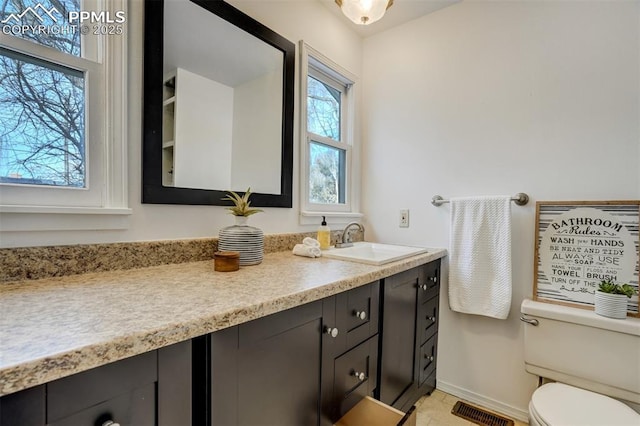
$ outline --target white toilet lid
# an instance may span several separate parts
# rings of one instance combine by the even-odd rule
[[[572,425],[617,426],[636,426],[640,424],[640,415],[623,403],[612,398],[592,392],[559,383],[548,383],[537,389],[532,396],[531,407],[536,415],[544,424],[552,426]]]

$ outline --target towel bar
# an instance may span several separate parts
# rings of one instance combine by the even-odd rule
[[[515,202],[517,205],[522,206],[526,205],[529,201],[529,196],[525,193],[518,193],[510,199]],[[440,206],[445,203],[449,203],[451,200],[445,200],[441,195],[436,195],[432,198],[431,203],[435,206]]]

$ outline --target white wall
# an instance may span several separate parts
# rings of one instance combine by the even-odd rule
[[[223,207],[207,206],[143,205],[141,200],[142,93],[143,27],[143,1],[136,0],[128,2],[128,8],[126,30],[129,36],[129,138],[128,143],[129,205],[133,210],[133,214],[125,220],[129,224],[126,230],[7,232],[2,232],[0,236],[0,246],[9,247],[126,241],[140,241],[208,237],[217,236],[219,229],[232,224],[232,220]],[[230,0],[232,4],[296,44],[302,38],[319,51],[356,75],[361,75],[362,53],[362,39],[350,30],[344,20],[334,15],[317,0],[276,1],[246,0]],[[299,142],[298,119],[296,115],[294,134],[294,197],[292,209],[268,208],[262,213],[251,217],[252,224],[261,227],[265,233],[277,233],[315,230],[317,226],[299,226],[299,201],[298,150]],[[27,222],[34,220],[32,215],[25,215],[21,219]],[[73,225],[78,219],[70,218],[69,223]],[[295,112],[299,101],[296,95]]]
[[[639,2],[611,2],[465,1],[364,40],[364,114],[363,203],[368,237],[387,242],[447,247],[449,242],[448,205],[436,208],[429,203],[432,195],[453,196],[528,193],[533,200],[525,207],[513,207],[513,303],[508,321],[454,313],[448,309],[447,288],[443,288],[441,301],[438,373],[439,386],[523,418],[536,379],[524,372],[519,303],[532,293],[535,200],[607,200],[640,198],[639,77]],[[398,222],[400,208],[410,208],[410,229],[399,229]]]

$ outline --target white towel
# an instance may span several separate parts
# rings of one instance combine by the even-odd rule
[[[296,244],[293,249],[293,254],[295,255],[308,257],[313,258],[317,257],[321,257],[321,251],[319,247],[313,247],[309,245],[303,244]]]
[[[506,320],[510,309],[512,290],[511,244],[511,196],[493,197],[452,198],[451,203],[449,287],[449,303],[452,310],[464,313],[482,315]]]
[[[303,240],[303,244],[309,246],[313,247],[320,248],[320,244],[318,240],[310,237],[305,237]]]

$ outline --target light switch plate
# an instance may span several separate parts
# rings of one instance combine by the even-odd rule
[[[399,226],[402,228],[408,228],[409,226],[409,209],[401,209],[400,212]]]

